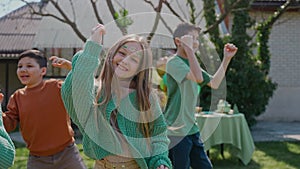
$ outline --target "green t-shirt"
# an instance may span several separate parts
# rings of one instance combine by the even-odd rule
[[[201,91],[201,87],[205,85],[210,82],[211,77],[208,73],[202,70],[203,79],[203,83],[199,84],[193,81],[186,79],[186,75],[190,72],[190,67],[187,59],[185,59],[179,56],[173,56],[168,62],[166,67],[167,81],[166,85],[167,87],[167,93],[168,99],[164,115],[166,119],[168,126],[168,135],[175,136],[184,136],[193,134],[199,131],[198,126],[197,128],[195,117],[194,115],[197,102],[198,95]]]

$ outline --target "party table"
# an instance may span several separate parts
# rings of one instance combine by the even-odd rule
[[[241,113],[229,115],[228,114],[209,112],[203,113],[196,113],[195,115],[198,127],[199,127],[202,139],[204,143],[205,151],[209,150],[212,146],[222,144],[229,145],[232,155],[237,156],[241,160],[244,165],[247,165],[250,161],[252,157],[255,147],[252,136],[249,129],[247,122],[245,119],[244,114]]]

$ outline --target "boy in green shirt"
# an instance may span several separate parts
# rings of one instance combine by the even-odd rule
[[[211,76],[203,70],[201,68],[194,53],[199,47],[198,37],[201,29],[193,25],[186,23],[182,23],[178,25],[173,34],[174,42],[177,48],[176,54],[168,60],[166,67],[167,79],[167,95],[168,99],[164,115],[168,125],[168,135],[171,141],[169,153],[169,156],[173,164],[174,169],[189,169],[190,165],[194,169],[211,169],[212,165],[204,150],[203,144],[200,138],[200,134],[195,119],[194,114],[199,91],[199,87],[206,85],[214,89],[218,88],[225,75],[225,71],[229,65],[230,61],[237,51],[237,48],[232,44],[226,44],[224,47],[224,58],[219,68],[215,74]]]

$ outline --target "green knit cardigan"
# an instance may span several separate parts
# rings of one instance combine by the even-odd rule
[[[64,103],[67,110],[74,123],[78,126],[83,136],[82,144],[85,154],[91,158],[99,160],[109,155],[114,155],[119,154],[123,151],[121,145],[120,140],[113,129],[108,120],[114,108],[118,110],[117,118],[118,126],[123,137],[126,139],[131,155],[142,169],[156,169],[159,165],[164,165],[171,168],[171,162],[168,156],[168,150],[169,140],[167,137],[167,126],[157,100],[154,95],[150,97],[151,103],[151,107],[154,113],[154,119],[150,122],[153,124],[151,130],[151,138],[148,140],[144,139],[143,133],[139,130],[141,124],[137,121],[140,112],[138,110],[136,102],[136,92],[132,92],[126,97],[120,100],[118,106],[116,106],[116,100],[112,98],[106,106],[94,106],[96,89],[94,74],[99,64],[99,58],[102,48],[103,47],[91,41],[87,41],[83,50],[75,54],[72,60],[72,69],[69,73],[64,82],[61,90]]]
[[[14,162],[15,152],[15,147],[10,137],[6,131],[3,124],[2,114],[1,103],[0,106],[0,168],[2,169],[6,169],[12,166]]]

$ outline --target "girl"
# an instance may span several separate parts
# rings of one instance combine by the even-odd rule
[[[104,26],[100,24],[92,30],[91,38],[87,41],[83,50],[74,55],[72,62],[72,70],[68,75],[62,87],[62,96],[66,107],[72,119],[78,126],[83,136],[83,148],[86,155],[96,160],[94,169],[113,168],[126,168],[135,169],[139,168],[146,169],[167,169],[171,167],[171,163],[168,157],[168,147],[169,141],[167,137],[167,128],[158,102],[151,90],[150,75],[150,69],[152,57],[149,46],[143,38],[137,35],[129,35],[122,38],[109,49],[107,54],[99,78],[95,81],[98,85],[98,89],[95,88],[94,77],[94,73],[98,65],[98,58],[102,49],[102,36],[105,31]]]

